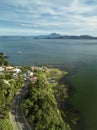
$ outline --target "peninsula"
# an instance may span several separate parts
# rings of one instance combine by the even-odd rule
[[[0,105],[0,129],[5,130],[16,130],[14,129],[22,130],[26,129],[31,130],[46,130],[44,129],[51,130],[71,130],[75,129],[80,130],[79,125],[78,127],[79,121],[80,121],[79,116],[71,106],[69,108],[67,104],[68,104],[69,95],[68,91],[69,91],[68,83],[67,85],[62,82],[60,84],[60,79],[61,79],[69,73],[65,70],[61,70],[57,68],[53,68],[51,67],[49,68],[45,66],[29,66],[31,67],[23,66],[16,66],[12,65],[6,61],[7,56],[6,56],[2,53],[0,53]]]

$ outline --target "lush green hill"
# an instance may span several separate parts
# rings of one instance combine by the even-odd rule
[[[34,83],[30,82],[28,85],[28,92],[26,96],[24,102],[23,100],[22,108],[24,112],[26,118],[28,119],[29,123],[33,125],[35,129],[36,130],[70,130],[70,128],[68,124],[63,121],[61,114],[58,108],[56,100],[54,96],[54,85],[53,85],[48,82],[46,77],[44,73],[42,72],[38,72],[36,73],[38,80]]]

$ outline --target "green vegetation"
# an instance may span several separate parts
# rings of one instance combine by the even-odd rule
[[[10,124],[9,117],[9,112],[11,103],[14,97],[14,96],[18,90],[22,85],[24,83],[23,78],[19,77],[17,79],[13,79],[12,74],[9,72],[4,73],[6,74],[0,75],[0,120],[1,118],[0,123],[0,130],[10,130],[12,129]],[[7,128],[3,126],[6,126],[7,125],[5,124],[8,124]]]
[[[63,76],[68,74],[68,72],[66,71],[61,71],[60,69],[54,68],[49,68],[48,77],[52,78],[50,79],[55,79],[56,80],[62,78]]]
[[[0,65],[4,64],[2,65],[8,65],[9,63],[5,60],[9,57],[4,54],[5,53],[0,52]]]
[[[9,120],[10,119],[5,118],[7,119],[0,119],[0,130],[13,130],[12,126]]]
[[[0,130],[11,130],[13,129],[9,119],[9,115],[10,107],[12,101],[15,95],[18,90],[22,85],[24,82],[23,78],[19,76],[17,77],[19,78],[14,79],[13,77],[13,73],[10,71],[4,71],[0,73]],[[1,64],[5,65],[3,64],[7,63],[6,65],[9,63],[5,61],[6,56],[2,53],[0,53],[0,64]]]
[[[28,120],[28,122],[32,125],[33,125],[35,130],[70,130],[70,129],[69,125],[64,122],[61,116],[61,114],[58,108],[56,100],[54,96],[54,85],[53,85],[47,81],[47,79],[45,73],[38,71],[37,70],[36,75],[38,78],[38,80],[34,83],[30,82],[28,85],[28,92],[25,98],[25,99],[22,104],[22,108],[24,112],[25,116]]]

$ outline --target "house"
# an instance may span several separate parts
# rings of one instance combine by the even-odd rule
[[[0,68],[0,72],[4,71],[5,70],[1,65]]]
[[[13,73],[13,78],[18,78],[18,74],[17,73]]]
[[[34,77],[30,78],[30,81],[35,82],[37,81],[37,77]]]
[[[13,72],[18,74],[18,73],[22,72],[21,69],[17,68],[13,69]]]
[[[31,69],[33,71],[37,69],[35,66],[32,66]]]
[[[6,70],[9,71],[11,71],[15,68],[11,66],[10,66],[6,66]]]
[[[41,67],[37,67],[37,70],[42,71],[44,69]]]
[[[27,76],[32,77],[33,77],[34,73],[32,71],[28,70],[27,72]]]

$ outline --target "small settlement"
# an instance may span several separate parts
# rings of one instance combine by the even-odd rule
[[[34,74],[35,71],[38,70],[45,72],[48,70],[46,67],[38,67],[34,66],[28,67],[30,68],[25,70],[27,71],[23,71],[23,67],[19,66],[0,66],[0,75],[2,75],[7,72],[7,73],[11,73],[13,78],[15,78],[13,79],[20,77],[18,76],[22,76],[23,77],[25,81],[30,81],[34,82],[37,81],[37,78]],[[6,82],[7,84],[7,81]]]

